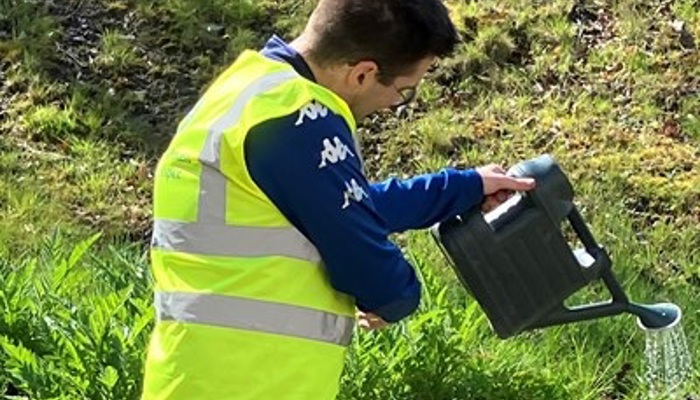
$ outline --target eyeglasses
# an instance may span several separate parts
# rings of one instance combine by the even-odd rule
[[[401,101],[393,105],[392,107],[397,108],[403,107],[407,105],[412,102],[415,98],[417,94],[417,86],[411,86],[400,88],[396,87],[395,83],[392,83],[392,86],[397,92],[401,97]]]
[[[416,98],[417,94],[417,85],[398,88],[394,82],[392,82],[391,86],[400,96],[402,100],[397,103],[390,107],[396,109],[404,107],[410,103]],[[371,60],[376,63],[378,67],[381,75],[382,68],[377,61]]]

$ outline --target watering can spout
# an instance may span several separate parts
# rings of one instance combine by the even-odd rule
[[[672,303],[661,303],[649,305],[630,303],[628,311],[638,316],[638,323],[641,328],[645,330],[657,330],[671,327],[679,322],[681,318],[681,311],[679,307]]]

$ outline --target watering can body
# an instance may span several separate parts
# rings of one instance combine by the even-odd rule
[[[531,192],[517,194],[486,215],[477,209],[438,224],[432,232],[461,282],[482,307],[498,337],[506,338],[527,330],[545,326],[618,314],[624,311],[629,302],[610,270],[611,261],[604,249],[598,245],[585,224],[573,201],[574,194],[572,186],[563,171],[551,156],[545,155],[516,165],[509,171],[510,175],[535,178],[536,186]],[[613,301],[568,309],[564,304],[565,300],[592,281],[602,277],[613,295]],[[566,237],[562,227],[569,222],[575,234]],[[581,244],[581,249],[569,244],[572,240]]]

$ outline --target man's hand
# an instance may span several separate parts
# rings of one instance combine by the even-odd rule
[[[380,317],[375,314],[367,312],[357,311],[356,316],[358,321],[358,325],[363,328],[367,330],[378,330],[388,326],[390,324],[385,321]]]
[[[501,190],[485,197],[481,205],[481,212],[487,213],[493,210],[500,205],[509,199],[515,192],[508,190]]]
[[[482,178],[483,184],[483,192],[484,196],[488,196],[503,190],[508,191],[528,191],[535,187],[535,181],[531,178],[518,178],[506,175],[506,171],[501,167],[495,164],[492,164],[475,169]]]
[[[484,193],[484,200],[481,206],[481,211],[486,212],[491,211],[511,197],[515,191],[524,191],[531,190],[535,185],[535,181],[531,178],[517,178],[506,175],[506,171],[502,167],[492,164],[476,169],[482,178]]]

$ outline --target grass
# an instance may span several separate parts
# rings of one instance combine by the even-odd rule
[[[155,162],[181,118],[210,81],[244,48],[259,47],[273,31],[289,38],[298,32],[313,2],[288,0],[280,2],[162,0],[111,0],[53,3],[0,0],[0,288],[0,354],[0,396],[21,396],[34,399],[133,399],[138,397],[144,348],[152,322],[146,245],[149,233],[151,177]],[[435,170],[444,166],[472,166],[496,161],[506,166],[546,152],[554,155],[575,184],[577,202],[597,237],[613,254],[615,272],[631,298],[643,302],[671,301],[681,305],[693,357],[700,357],[700,323],[696,301],[700,291],[700,106],[700,17],[695,0],[604,2],[600,1],[535,3],[489,0],[478,2],[448,2],[464,40],[457,53],[428,74],[417,103],[400,117],[384,113],[361,125],[368,172],[373,179]],[[624,316],[530,332],[505,341],[496,338],[476,302],[466,294],[427,233],[415,232],[396,237],[423,277],[425,293],[420,312],[386,332],[359,333],[353,343],[342,384],[341,399],[648,399],[641,377],[644,338],[631,317]],[[604,295],[599,284],[578,293],[574,302],[597,301]],[[697,372],[687,398],[700,395]]]
[[[141,61],[136,49],[133,45],[135,38],[133,35],[128,35],[115,30],[108,29],[102,34],[100,51],[95,60],[96,63],[108,69],[113,69],[117,71],[125,70],[132,66],[139,64]]]

